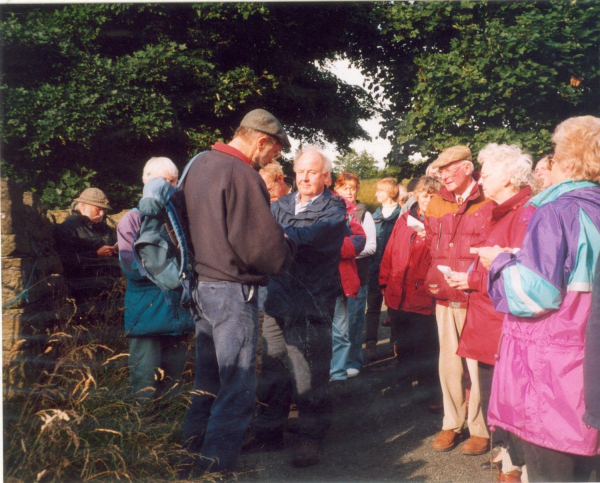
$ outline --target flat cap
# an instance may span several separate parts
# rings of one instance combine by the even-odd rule
[[[100,189],[91,187],[84,190],[73,202],[80,202],[96,206],[102,208],[107,209],[111,209],[109,202],[104,192]]]
[[[466,146],[459,145],[447,148],[441,152],[437,159],[432,163],[431,167],[439,169],[452,163],[460,161],[472,161],[472,154],[470,148]]]
[[[248,128],[265,133],[274,137],[287,149],[291,148],[291,144],[283,127],[281,124],[272,114],[265,110],[261,109],[256,109],[249,112],[241,121],[240,126]]]

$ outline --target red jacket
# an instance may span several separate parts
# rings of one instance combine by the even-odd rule
[[[459,356],[477,360],[487,364],[494,365],[496,352],[500,337],[503,322],[505,314],[496,311],[488,295],[487,286],[488,272],[477,257],[473,269],[469,274],[468,283],[471,290],[465,325],[461,337],[457,353]],[[530,218],[535,210],[533,206],[524,207],[531,196],[531,188],[527,187],[500,205],[494,204],[488,237],[480,246],[492,247],[496,245],[501,247],[520,248],[522,244]]]
[[[428,206],[425,222],[427,233],[426,242],[431,251],[432,263],[426,278],[426,290],[436,299],[436,303],[447,306],[449,302],[460,302],[460,308],[467,308],[467,295],[462,291],[451,288],[445,280],[444,275],[438,270],[437,265],[445,265],[458,272],[466,272],[477,256],[470,253],[470,248],[478,246],[486,237],[493,204],[485,198],[479,186],[475,185],[470,195],[459,209],[454,194],[443,187],[438,194],[432,198]]]
[[[381,263],[379,279],[379,285],[385,288],[385,304],[392,309],[429,315],[433,312],[434,299],[425,290],[425,277],[431,262],[430,252],[422,238],[418,236],[414,230],[406,225],[410,212],[405,212],[397,221],[387,245]],[[415,205],[415,210],[412,214],[413,218],[417,216]]]
[[[366,241],[366,235],[358,219],[353,215],[357,210],[357,206],[340,196],[346,202],[346,210],[348,217],[348,234],[344,239],[341,251],[341,258],[339,266],[339,270],[344,296],[349,297],[356,297],[360,289],[360,280],[358,274],[356,263],[356,257],[364,248]],[[335,192],[334,195],[339,196]]]

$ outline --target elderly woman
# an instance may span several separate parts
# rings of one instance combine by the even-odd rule
[[[494,202],[488,236],[482,246],[502,246],[515,250],[521,247],[530,218],[535,209],[532,205],[526,206],[531,197],[532,192],[530,184],[533,180],[532,163],[531,157],[516,146],[500,145],[494,143],[483,147],[478,156],[478,162],[483,165],[479,182],[487,198]],[[450,287],[470,291],[469,305],[464,329],[462,333],[457,354],[462,357],[479,361],[479,381],[482,409],[485,416],[489,400],[496,349],[499,342],[503,319],[503,314],[495,310],[487,291],[488,270],[478,257],[468,273],[453,272],[451,276],[446,278]],[[508,458],[504,458],[504,472],[517,471],[508,465]]]
[[[530,481],[574,481],[588,473],[600,450],[598,430],[585,424],[582,419],[585,411],[583,369],[585,333],[591,306],[594,271],[600,249],[600,119],[590,116],[569,118],[556,128],[553,138],[556,147],[551,166],[552,186],[531,199],[530,204],[537,208],[530,221],[521,250],[515,253],[510,246],[479,249],[481,260],[493,260],[490,270],[489,294],[497,310],[506,313],[496,358],[496,365],[488,415],[488,423],[502,428],[521,437]],[[596,379],[584,382],[598,386],[600,382]]]
[[[334,188],[337,193],[351,203],[355,204],[357,208],[354,215],[360,223],[366,234],[366,246],[356,258],[356,263],[360,284],[360,289],[356,297],[348,297],[348,324],[350,347],[345,367],[348,377],[354,377],[358,375],[364,364],[362,351],[367,291],[369,265],[376,248],[376,230],[372,215],[367,211],[367,207],[356,199],[360,188],[360,180],[356,174],[343,172],[338,176]]]

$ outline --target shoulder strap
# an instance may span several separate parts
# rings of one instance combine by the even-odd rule
[[[199,153],[193,157],[191,159],[186,165],[178,182],[177,186],[178,190],[182,185],[185,178],[190,168],[193,163],[199,156],[208,152],[209,151],[202,151],[204,152]]]

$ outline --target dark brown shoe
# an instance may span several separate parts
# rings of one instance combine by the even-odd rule
[[[475,436],[471,436],[466,442],[461,449],[462,454],[467,455],[480,455],[485,453],[490,450],[490,442],[489,438],[484,438]]]
[[[459,443],[460,439],[460,433],[450,430],[442,430],[433,442],[432,447],[435,451],[442,452],[446,452],[452,450]]]
[[[366,352],[367,360],[372,362],[378,360],[377,351],[377,342],[375,341],[370,341],[366,343]]]

